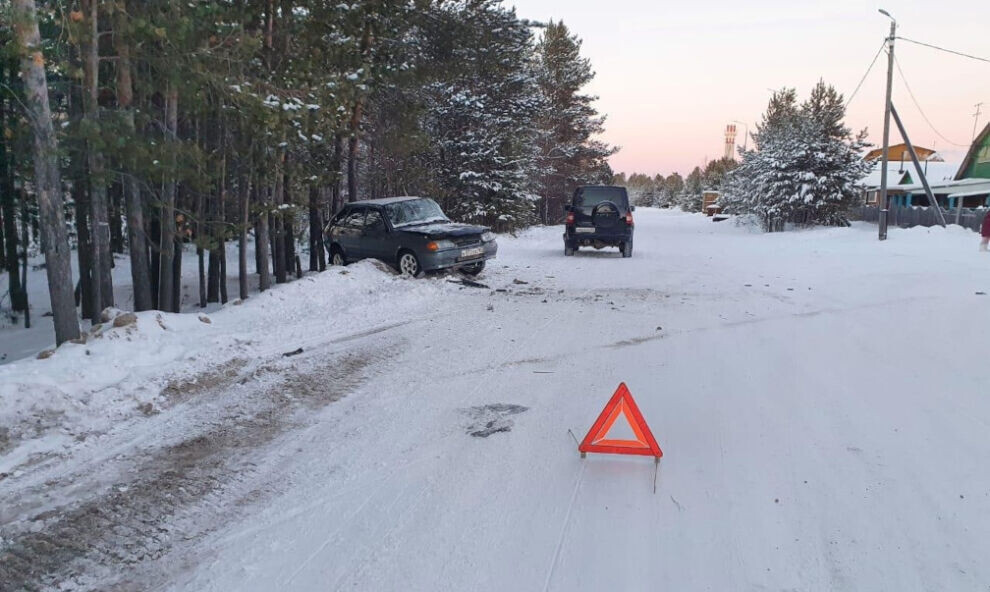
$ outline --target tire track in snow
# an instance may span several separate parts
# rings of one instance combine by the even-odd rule
[[[223,383],[207,391],[225,400],[229,408],[219,417],[210,397],[202,397],[204,405],[184,408],[174,419],[185,416],[182,439],[169,438],[157,448],[141,450],[117,462],[134,463],[133,477],[81,502],[33,516],[6,534],[0,554],[0,589],[33,590],[49,587],[74,590],[149,589],[149,583],[168,579],[168,566],[157,563],[177,549],[181,560],[195,561],[196,557],[175,546],[177,541],[187,544],[212,532],[220,524],[209,518],[244,510],[236,507],[243,501],[257,501],[267,488],[264,468],[250,462],[256,452],[306,420],[297,413],[329,405],[350,392],[367,378],[367,368],[388,358],[388,349],[369,347],[354,354],[337,355],[328,367],[325,354],[286,362],[277,359],[269,362],[274,381],[255,385],[246,392],[228,393]]]
[[[560,557],[570,523],[572,512],[583,478],[587,463],[582,462],[578,477],[576,480],[570,501],[568,505],[565,517],[551,563],[548,569],[543,590],[543,592],[548,592]]]

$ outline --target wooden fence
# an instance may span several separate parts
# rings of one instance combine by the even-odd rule
[[[930,227],[939,225],[937,215],[933,208],[926,207],[893,206],[889,208],[888,225],[906,228],[920,226]],[[958,208],[950,210],[942,210],[947,224],[957,224],[980,233],[981,225],[988,211],[988,208]],[[879,217],[878,207],[873,206],[861,206],[852,210],[852,218],[868,222],[877,222]]]

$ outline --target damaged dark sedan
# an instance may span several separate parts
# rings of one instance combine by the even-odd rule
[[[494,234],[486,227],[451,222],[433,199],[418,197],[397,197],[348,203],[331,220],[324,230],[324,239],[333,265],[341,265],[367,258],[379,259],[393,266],[404,274],[416,277],[428,271],[455,269],[471,275],[478,275],[484,269],[486,261],[497,256],[497,243]]]

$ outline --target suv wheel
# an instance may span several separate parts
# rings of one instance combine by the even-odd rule
[[[398,261],[398,270],[404,275],[412,277],[419,277],[423,273],[422,268],[415,254],[410,251],[404,251],[399,254]]]
[[[576,250],[575,246],[571,245],[572,244],[565,243],[564,251],[564,255],[567,256],[573,256]]]
[[[630,240],[629,242],[624,242],[621,246],[621,250],[623,258],[629,258],[632,256],[633,248],[633,244]]]

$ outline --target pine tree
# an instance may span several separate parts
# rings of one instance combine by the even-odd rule
[[[663,189],[661,197],[661,207],[675,207],[679,196],[683,192],[685,183],[683,178],[679,173],[675,172],[664,179]]]
[[[861,159],[861,151],[866,147],[864,131],[855,136],[842,123],[845,111],[841,95],[823,82],[818,82],[808,101],[798,106],[795,90],[787,89],[775,93],[754,136],[755,148],[743,154],[740,166],[729,175],[723,204],[727,211],[755,216],[767,231],[782,229],[784,222],[805,224],[847,225],[846,213],[857,195],[856,183],[870,166]]]
[[[433,59],[451,74],[446,80],[434,82],[427,87],[426,127],[434,147],[441,201],[450,214],[459,218],[489,225],[502,230],[522,227],[536,220],[534,189],[536,122],[544,104],[529,66],[532,40],[528,25],[494,0],[485,0],[465,4],[437,5],[446,34],[425,34]]]
[[[28,94],[8,63],[0,66],[3,149],[0,153],[0,261],[14,277],[34,221],[22,222],[21,212],[51,214],[50,203],[71,196],[68,240],[75,240],[80,269],[79,300],[85,317],[96,318],[114,295],[109,273],[112,249],[129,251],[135,309],[181,310],[183,250],[193,246],[202,262],[200,288],[206,302],[226,299],[226,243],[237,238],[239,295],[247,298],[256,275],[259,289],[291,279],[298,243],[308,245],[311,271],[323,268],[322,228],[328,216],[348,198],[410,194],[437,197],[451,216],[508,230],[560,215],[549,205],[579,183],[607,182],[612,173],[606,160],[612,149],[595,140],[603,121],[581,89],[594,76],[577,39],[561,23],[551,23],[538,43],[531,32],[535,27],[495,0],[441,1],[211,0],[180,2],[173,0],[76,0],[71,3],[20,0],[15,6],[38,5],[39,34],[49,63],[51,143],[62,147],[54,172],[64,175],[66,191],[40,195],[42,184],[17,183],[25,189],[15,195],[9,186],[30,176],[26,149],[35,137],[20,109]],[[12,19],[0,17],[0,42],[13,39]],[[246,252],[253,232],[257,258],[251,267]],[[0,49],[0,63],[14,53],[6,42]],[[34,162],[51,173],[44,151]]]
[[[13,4],[13,21],[21,56],[21,75],[25,85],[26,102],[33,122],[35,177],[40,223],[42,247],[44,251],[57,344],[80,336],[73,298],[69,247],[64,219],[61,180],[57,159],[57,140],[54,134],[50,109],[44,57],[41,51],[41,40],[35,8],[34,0],[15,0]]]
[[[703,178],[703,172],[701,168],[696,166],[688,176],[684,180],[683,187],[676,199],[677,205],[683,210],[689,212],[700,212],[702,204]]]
[[[605,117],[599,115],[593,105],[597,97],[579,92],[595,78],[590,61],[580,55],[581,41],[576,35],[572,35],[564,23],[550,21],[536,47],[535,65],[538,85],[544,101],[540,125],[538,165],[540,180],[537,190],[541,197],[541,220],[546,224],[558,220],[562,215],[562,206],[577,186],[605,182],[608,176],[607,158],[617,150],[595,138],[604,131]]]

